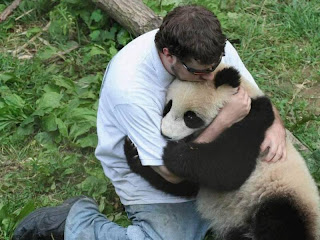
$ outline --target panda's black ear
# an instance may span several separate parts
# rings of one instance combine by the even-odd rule
[[[234,88],[236,88],[240,86],[240,76],[241,78],[239,71],[232,67],[228,67],[223,69],[216,74],[214,81],[215,87],[217,88],[222,85],[227,84]]]

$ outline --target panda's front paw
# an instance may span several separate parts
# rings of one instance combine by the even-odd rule
[[[133,164],[135,165],[137,164],[141,164],[140,161],[137,149],[133,142],[131,140],[128,136],[125,137],[124,150],[127,161],[129,165],[129,166]]]

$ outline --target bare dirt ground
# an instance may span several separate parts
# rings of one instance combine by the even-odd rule
[[[309,102],[309,108],[314,110],[316,115],[319,114],[320,114],[320,82],[317,82],[312,86],[308,88],[308,87],[302,89],[299,95],[303,98]]]

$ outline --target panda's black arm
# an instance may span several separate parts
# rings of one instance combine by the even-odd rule
[[[136,148],[128,137],[125,140],[124,149],[128,165],[133,172],[141,176],[146,180],[154,187],[157,189],[173,195],[187,197],[196,196],[199,189],[199,185],[195,183],[188,181],[183,181],[177,184],[174,184],[167,181],[161,176],[152,169],[151,167],[142,165]]]
[[[189,180],[218,191],[228,191],[238,189],[246,180],[254,169],[256,164],[256,160],[260,151],[260,146],[264,138],[264,133],[271,125],[274,119],[274,115],[270,101],[265,96],[252,101],[251,111],[243,120],[235,124],[226,130],[212,142],[204,144],[188,143],[181,141],[168,143],[164,151],[163,159],[166,166],[171,172],[178,176]]]
[[[166,166],[173,174],[191,181],[198,182],[201,186],[205,186],[217,191],[228,191],[238,189],[250,175],[255,166],[255,157],[244,159],[232,149],[235,145],[229,142],[226,138],[220,137],[220,139],[207,144],[183,143],[179,142],[167,144],[164,154],[164,161]],[[233,138],[237,143],[240,139]],[[226,144],[227,145],[232,148],[226,149]],[[247,151],[242,148],[242,152]]]

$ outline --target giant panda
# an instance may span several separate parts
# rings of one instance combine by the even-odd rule
[[[320,223],[319,196],[316,184],[312,178],[303,159],[287,138],[287,159],[273,163],[262,161],[260,146],[264,138],[265,131],[271,126],[274,120],[274,116],[270,100],[258,89],[241,76],[235,68],[220,64],[214,72],[214,82],[191,82],[176,80],[169,86],[161,127],[162,134],[170,140],[164,150],[163,157],[164,163],[170,171],[186,180],[178,184],[168,183],[148,166],[142,166],[136,149],[133,143],[127,138],[125,142],[124,150],[130,167],[135,173],[139,174],[157,188],[166,192],[181,196],[196,196],[197,207],[202,217],[208,220],[212,229],[217,235],[218,239],[233,240],[320,240]],[[199,135],[204,128],[210,124],[224,105],[237,90],[240,85],[244,87],[252,99],[251,111],[244,119],[225,130],[214,142],[197,144],[191,141]]]

